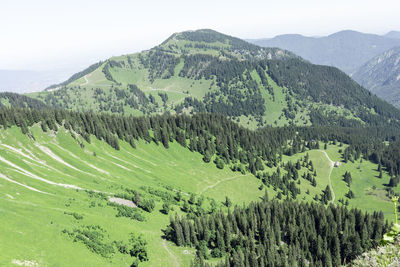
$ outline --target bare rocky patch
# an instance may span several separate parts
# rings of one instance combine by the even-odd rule
[[[110,197],[109,200],[110,202],[117,203],[117,204],[126,206],[136,208],[137,206],[133,201],[121,198],[115,197]]]
[[[32,260],[23,260],[13,259],[12,262],[12,264],[20,266],[39,266],[39,265],[36,261]]]

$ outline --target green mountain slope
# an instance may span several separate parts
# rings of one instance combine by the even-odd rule
[[[109,136],[103,141],[87,134],[89,130],[107,136],[108,128],[121,123],[117,117],[104,118],[104,123],[111,125],[99,129],[99,119],[88,114],[69,114],[58,111],[54,113],[14,110],[13,115],[17,118],[24,117],[31,125],[14,120],[20,128],[14,126],[0,129],[0,215],[2,219],[0,234],[7,242],[0,242],[1,253],[0,264],[5,265],[25,261],[42,265],[129,265],[134,259],[118,250],[118,242],[128,243],[130,233],[141,234],[146,241],[149,260],[142,262],[140,266],[186,266],[194,257],[194,247],[177,247],[162,239],[163,231],[169,223],[169,216],[162,213],[164,203],[168,203],[175,213],[186,214],[207,212],[213,208],[227,210],[222,204],[227,195],[234,204],[259,200],[266,190],[271,198],[283,196],[308,201],[322,201],[327,187],[332,188],[332,201],[338,205],[346,200],[350,205],[369,211],[380,210],[390,217],[392,206],[385,192],[385,185],[389,183],[389,175],[385,173],[378,179],[377,164],[346,156],[347,145],[340,145],[329,142],[325,151],[318,149],[315,141],[305,142],[295,139],[291,141],[291,149],[282,156],[267,153],[254,161],[255,143],[264,144],[268,148],[286,151],[287,147],[279,148],[281,144],[285,144],[296,135],[306,137],[317,130],[306,130],[270,129],[261,134],[238,128],[230,121],[213,116],[208,122],[207,117],[181,118],[167,122],[187,130],[189,135],[200,134],[199,140],[203,139],[204,130],[215,134],[215,142],[208,143],[206,148],[215,146],[216,154],[211,157],[218,164],[206,163],[203,155],[195,151],[201,149],[200,141],[192,153],[190,137],[183,146],[178,135],[167,140],[167,149],[162,137],[157,143],[157,118],[148,121],[152,128],[147,130],[152,136],[148,142],[145,136],[134,140],[135,149],[127,142],[119,140],[116,150],[106,143],[115,144]],[[110,197],[133,199],[132,190],[136,190],[140,196],[141,202],[155,200],[155,207],[150,213],[137,208],[125,210],[119,206],[111,205]],[[230,155],[219,145],[228,135],[227,128],[241,143],[240,162]],[[349,187],[343,180],[343,174],[348,171],[352,174],[352,189],[356,197],[350,199],[346,197]],[[86,229],[93,229],[88,238],[94,242],[85,244],[72,234]],[[113,129],[122,136],[137,131],[119,126]],[[225,163],[225,168],[220,170],[218,161],[225,157],[232,158]],[[344,159],[340,168],[332,170],[332,161],[339,161]],[[202,204],[187,204],[191,202],[197,202],[204,196]],[[147,124],[140,126],[139,118],[134,125],[139,129]],[[177,201],[178,191],[182,191],[181,200]],[[328,136],[334,135],[334,131],[327,129]],[[252,172],[254,167],[258,170],[256,176]],[[300,166],[293,171],[297,161]],[[133,127],[125,120],[126,127]],[[103,236],[95,239],[92,235]],[[346,131],[338,130],[339,135]]]
[[[352,77],[361,84],[383,99],[396,106],[396,107],[400,107],[400,46],[389,50],[372,59],[362,66],[359,69]]]
[[[12,263],[26,262],[34,264],[66,266],[130,265],[135,259],[125,253],[120,245],[129,243],[130,233],[141,235],[146,242],[149,261],[142,262],[140,266],[187,266],[194,257],[194,247],[177,247],[163,239],[163,231],[169,223],[169,215],[164,214],[165,204],[180,215],[199,216],[220,208],[225,211],[226,196],[234,205],[260,200],[267,190],[269,197],[294,199],[327,203],[344,204],[371,212],[380,210],[389,218],[393,217],[388,186],[391,180],[386,170],[378,179],[380,166],[366,158],[380,157],[387,144],[380,145],[385,135],[394,136],[390,129],[281,128],[250,131],[220,116],[212,115],[176,116],[160,116],[148,118],[132,118],[61,111],[14,109],[0,109],[0,216],[2,220],[0,231],[2,238],[0,264],[6,266]],[[137,203],[154,203],[154,208],[129,208],[111,203],[112,198]],[[361,150],[370,150],[363,161],[359,154],[357,142],[364,145]],[[397,175],[400,171],[395,166],[385,162],[383,166]],[[342,161],[340,168],[333,168],[332,161]],[[347,172],[351,173],[351,183],[343,178]],[[399,185],[390,188],[392,193],[399,193]],[[350,188],[355,196],[348,197]],[[351,144],[339,144],[338,139]],[[139,194],[139,200],[133,190]]]
[[[397,111],[359,86],[343,73],[332,67],[316,66],[304,61],[290,52],[275,48],[262,48],[233,37],[227,36],[211,30],[200,30],[174,34],[160,45],[144,52],[112,58],[94,65],[72,77],[66,82],[46,91],[29,95],[53,107],[84,111],[106,112],[131,115],[156,114],[165,112],[176,113],[209,112],[223,114],[249,128],[255,128],[268,125],[277,126],[292,124],[298,125],[325,124],[350,125],[374,125],[378,122],[398,121],[399,115]]]
[[[186,266],[193,256],[193,249],[189,249],[189,253],[184,254],[184,249],[179,249],[163,242],[161,230],[169,223],[169,216],[160,212],[163,201],[158,197],[149,193],[148,189],[157,190],[175,196],[175,190],[182,190],[186,199],[189,191],[222,201],[227,194],[236,203],[258,199],[263,192],[258,190],[259,182],[249,174],[245,175],[234,173],[228,169],[220,170],[213,165],[204,163],[199,154],[195,154],[177,144],[171,144],[169,150],[153,144],[138,143],[136,149],[125,143],[121,143],[121,148],[118,152],[103,142],[94,140],[89,144],[82,140],[86,148],[82,148],[69,132],[61,128],[57,134],[43,134],[39,126],[31,129],[36,141],[21,134],[20,130],[15,128],[0,132],[2,139],[0,146],[1,155],[0,160],[0,215],[2,223],[0,229],[3,242],[0,245],[2,253],[0,265],[7,266],[16,260],[36,262],[41,265],[75,266],[130,265],[134,259],[118,252],[110,258],[92,252],[82,243],[76,243],[63,232],[64,229],[71,231],[82,226],[91,225],[100,225],[108,236],[103,243],[115,241],[127,241],[131,232],[142,234],[147,242],[150,260],[142,266],[174,266],[176,260]],[[141,199],[150,198],[156,199],[156,208],[152,213],[140,212],[147,220],[142,222],[123,217],[116,217],[117,211],[106,198],[125,192],[125,187],[140,192]],[[105,193],[105,197],[85,192],[87,189]],[[246,186],[253,194],[248,194],[240,189]],[[205,199],[204,208],[208,208],[209,200]],[[179,205],[172,205],[175,211],[179,211]]]

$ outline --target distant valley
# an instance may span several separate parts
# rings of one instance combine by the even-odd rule
[[[22,93],[35,92],[43,90],[43,89],[64,79],[72,73],[71,69],[64,70],[57,70],[41,71],[19,70],[0,70],[0,92],[7,92]]]

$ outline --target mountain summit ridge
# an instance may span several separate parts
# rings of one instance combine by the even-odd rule
[[[247,127],[254,128],[266,126],[334,124],[344,126],[387,123],[394,118],[399,119],[398,111],[357,84],[345,74],[336,68],[311,64],[291,52],[277,48],[263,48],[231,36],[207,29],[193,31],[187,31],[173,34],[159,45],[143,52],[115,57],[95,64],[75,75],[65,83],[47,91],[31,95],[50,106],[75,110],[115,113],[130,115],[143,115],[158,114],[166,112],[179,113],[209,112],[225,115]]]

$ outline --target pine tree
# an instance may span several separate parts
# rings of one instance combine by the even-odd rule
[[[352,182],[352,180],[351,173],[347,171],[346,171],[344,175],[344,181],[348,184],[349,188]]]
[[[391,177],[388,185],[390,187],[395,187],[399,184],[400,180],[400,176],[395,176],[397,177]]]
[[[175,240],[176,245],[181,246],[185,244],[185,240],[182,229],[181,225],[179,221],[178,215],[176,213],[175,218],[175,219],[172,224],[175,234]]]
[[[264,194],[263,201],[267,202],[269,200],[268,193],[267,189],[263,190],[265,191]]]
[[[163,144],[163,145],[165,148],[169,148],[169,135],[165,125],[164,126],[161,131],[161,140]]]
[[[225,203],[224,203],[226,207],[229,207],[227,208],[231,207],[232,203],[228,196],[226,196]]]
[[[195,204],[196,200],[195,198],[195,194],[194,193],[190,193],[190,197],[189,200],[188,200],[191,205]]]

